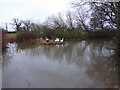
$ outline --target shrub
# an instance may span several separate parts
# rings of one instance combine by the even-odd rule
[[[16,42],[16,38],[10,37],[9,36],[8,41],[9,43],[13,43]]]
[[[8,42],[8,38],[6,34],[7,34],[7,32],[3,30],[0,30],[0,39],[2,43],[1,46],[2,44],[2,50],[4,50],[5,49]]]
[[[35,39],[37,39],[37,35],[33,32],[29,31],[21,31],[17,32],[16,40],[19,41],[29,41]]]
[[[114,37],[116,32],[114,31],[97,31],[93,32],[88,32],[89,39],[90,38],[110,38]]]

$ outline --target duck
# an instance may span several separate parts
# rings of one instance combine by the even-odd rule
[[[58,38],[56,38],[55,41],[56,42],[60,41],[60,39]]]
[[[62,40],[59,41],[62,42],[64,41],[64,39],[63,37]]]
[[[49,38],[46,37],[45,40],[47,42],[49,42]]]

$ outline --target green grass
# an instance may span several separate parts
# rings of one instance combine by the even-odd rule
[[[16,33],[8,33],[7,36],[12,38],[16,38]]]

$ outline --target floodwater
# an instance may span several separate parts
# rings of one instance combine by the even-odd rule
[[[5,53],[3,53],[3,57],[2,76],[2,87],[5,88],[116,88],[117,86],[118,80],[118,76],[116,64],[117,62],[114,55],[114,50],[107,47],[110,45],[110,41],[100,40],[91,40],[87,41],[81,41],[67,42],[63,45],[56,45],[46,46],[48,45],[31,46],[27,43],[18,44],[14,43],[12,44],[8,44],[8,47]]]

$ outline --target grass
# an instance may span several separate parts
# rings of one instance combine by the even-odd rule
[[[8,33],[7,36],[11,38],[16,38],[16,33]]]

